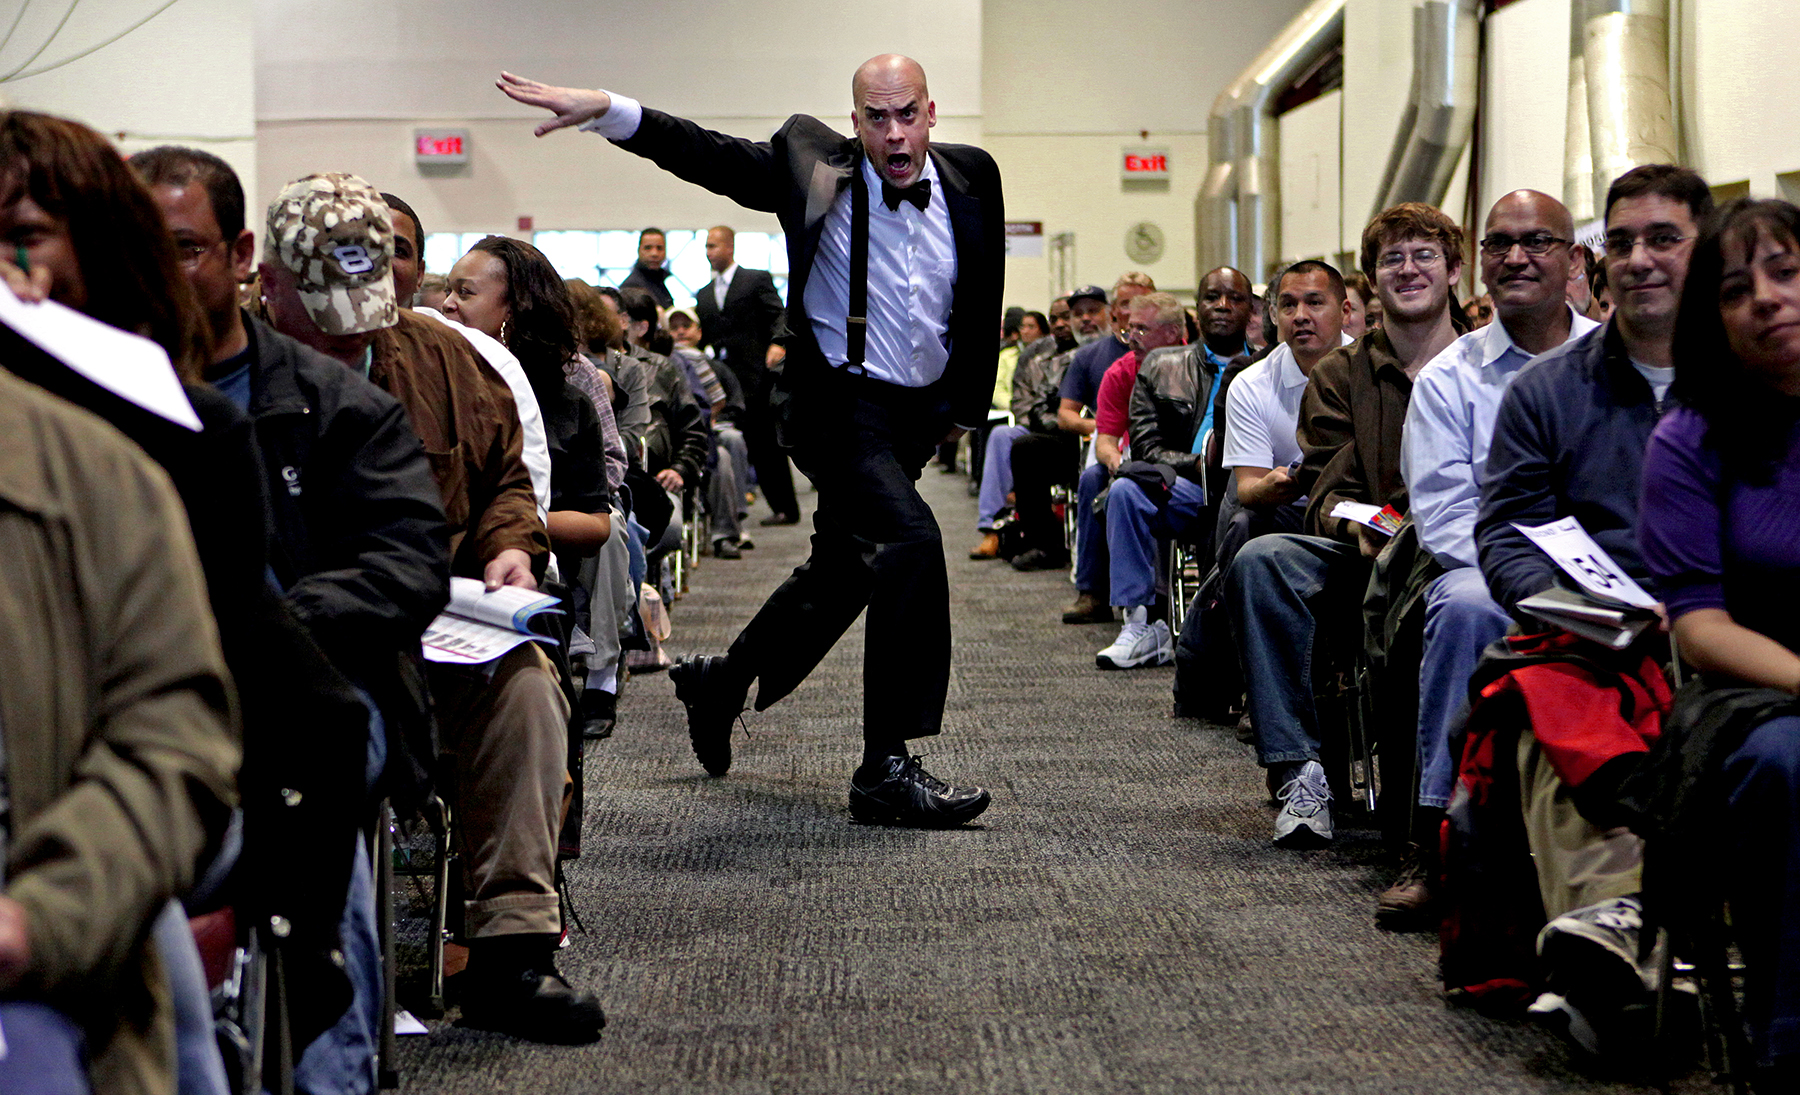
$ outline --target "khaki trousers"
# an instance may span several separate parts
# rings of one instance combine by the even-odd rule
[[[1643,840],[1623,827],[1603,832],[1579,814],[1567,787],[1542,752],[1534,736],[1527,731],[1520,735],[1517,756],[1524,824],[1538,878],[1545,913],[1548,920],[1606,899],[1637,894],[1641,888]]]
[[[555,668],[536,644],[526,642],[494,663],[491,678],[481,671],[433,665],[430,679],[445,749],[455,755],[457,829],[465,882],[465,935],[471,938],[527,933],[558,933],[561,929],[558,898],[554,884],[557,841],[565,790],[569,707],[559,687]]]

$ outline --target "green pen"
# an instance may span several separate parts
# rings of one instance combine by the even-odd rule
[[[22,244],[15,246],[15,260],[16,264],[24,273],[29,274],[31,270],[28,252],[26,247]]]

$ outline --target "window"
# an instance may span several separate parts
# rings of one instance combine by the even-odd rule
[[[564,278],[578,278],[590,283],[617,286],[628,275],[637,258],[638,230],[562,230],[534,232],[532,241]],[[709,283],[713,277],[705,255],[705,229],[667,229],[667,261],[672,274],[666,283],[677,307],[693,306],[695,294]],[[784,234],[742,231],[736,234],[736,260],[742,267],[771,270],[779,294],[786,297],[788,270]],[[428,233],[425,246],[426,269],[446,274],[456,261],[487,233]]]

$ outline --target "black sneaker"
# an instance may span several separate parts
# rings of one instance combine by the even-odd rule
[[[981,787],[955,788],[922,769],[919,756],[896,756],[863,764],[853,775],[849,795],[849,806],[853,817],[859,822],[923,828],[948,828],[967,823],[981,814],[990,804],[991,794]]]
[[[696,757],[711,776],[720,777],[728,772],[732,760],[730,740],[733,721],[744,708],[745,689],[731,680],[726,656],[700,656],[681,659],[668,671],[675,688],[675,693],[686,709],[690,739]]]
[[[506,977],[485,978],[479,984],[466,984],[460,1026],[499,1032],[529,1041],[548,1044],[579,1045],[597,1041],[606,1022],[602,1006],[592,993],[576,991],[553,969],[546,972],[528,968]]]
[[[742,558],[739,546],[728,539],[720,539],[713,543],[712,553],[715,558],[726,560],[736,560]]]

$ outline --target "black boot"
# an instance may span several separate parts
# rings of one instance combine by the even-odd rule
[[[597,688],[589,687],[582,692],[579,702],[578,712],[583,738],[588,741],[609,738],[614,731],[616,720],[616,694]]]
[[[552,1044],[587,1044],[598,1040],[606,1018],[595,995],[573,989],[556,970],[553,959],[558,939],[555,933],[498,936],[471,940],[464,984],[461,1026],[507,1034],[530,1041]]]

